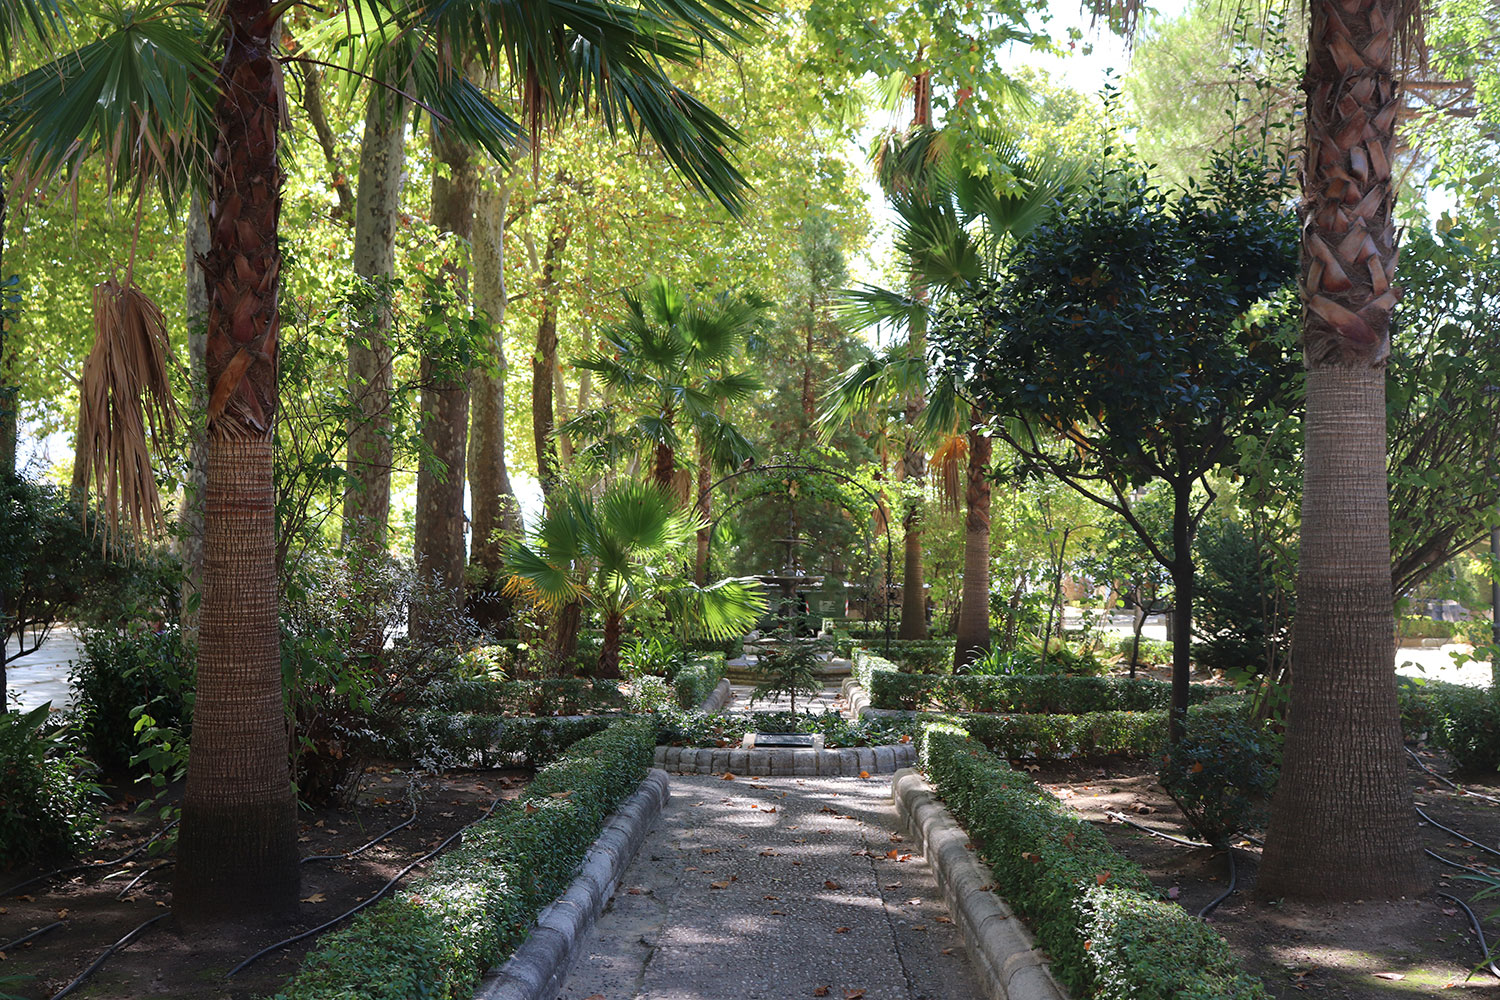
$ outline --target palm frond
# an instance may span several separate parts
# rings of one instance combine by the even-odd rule
[[[929,460],[929,468],[935,470],[939,497],[944,507],[953,512],[961,510],[964,504],[965,494],[963,471],[966,465],[968,449],[967,437],[962,434],[954,434],[947,437],[933,452]]]
[[[11,160],[14,185],[26,195],[60,175],[74,177],[83,158],[95,155],[104,156],[106,185],[112,191],[134,181],[134,194],[154,182],[170,207],[205,174],[211,143],[217,72],[207,58],[206,32],[202,22],[183,14],[179,4],[165,4],[148,8],[118,10],[119,23],[104,36],[0,87],[0,102],[8,111],[0,120],[0,153]]]
[[[926,319],[929,309],[928,303],[903,294],[867,284],[844,290],[838,306],[838,319],[852,329],[865,329],[885,325],[906,333]]]
[[[671,596],[671,602],[675,609],[689,617],[695,627],[713,639],[722,640],[741,635],[753,627],[765,612],[767,605],[765,590],[755,578],[726,578],[701,588],[689,582],[675,588]]]
[[[122,285],[113,279],[95,287],[93,296],[95,340],[83,368],[75,461],[83,463],[82,485],[87,492],[91,481],[101,510],[106,546],[115,543],[126,530],[138,537],[162,527],[162,509],[149,452],[165,453],[175,429],[177,413],[168,370],[169,345],[165,319],[154,303],[134,285]]]
[[[517,543],[508,554],[507,568],[511,574],[505,585],[505,592],[512,595],[529,594],[549,608],[557,608],[583,597],[586,590],[565,564],[557,564],[522,543]]]

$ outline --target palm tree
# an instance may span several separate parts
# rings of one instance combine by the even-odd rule
[[[926,328],[929,315],[949,296],[994,276],[1008,247],[1047,217],[1057,199],[1074,181],[1076,170],[1070,165],[1043,157],[1026,158],[1008,138],[992,133],[983,136],[991,162],[1011,165],[1003,188],[993,173],[973,174],[961,166],[955,134],[926,129],[912,132],[903,144],[888,148],[884,168],[909,180],[890,195],[897,214],[896,246],[910,264],[922,296],[906,295],[868,286],[851,293],[854,317],[869,325],[885,322],[913,331]],[[965,464],[963,507],[965,514],[964,578],[955,639],[955,666],[962,669],[989,649],[989,566],[991,489],[988,474],[993,449],[984,414],[970,403],[953,380],[930,369],[924,352],[917,352],[910,338],[851,368],[829,394],[824,427],[852,419],[887,400],[924,396],[926,403],[914,434],[917,446],[934,444],[933,461],[939,468],[939,483],[951,507],[959,506],[958,462]]]
[[[1403,755],[1395,686],[1386,446],[1385,364],[1389,352],[1390,316],[1397,298],[1392,161],[1394,126],[1400,99],[1394,72],[1397,42],[1419,42],[1421,0],[1362,0],[1352,5],[1320,0],[1309,5],[1309,47],[1303,88],[1307,95],[1307,162],[1303,170],[1303,340],[1307,373],[1303,496],[1289,729],[1257,893],[1263,898],[1390,898],[1424,891],[1427,885]]]
[[[598,677],[618,677],[620,649],[627,617],[634,608],[651,601],[665,602],[701,632],[719,640],[744,633],[765,612],[766,602],[758,582],[750,579],[724,579],[704,588],[682,581],[678,575],[684,549],[701,524],[680,509],[674,498],[655,482],[612,485],[597,499],[572,484],[560,487],[529,545],[517,543],[508,562],[513,575],[508,590],[528,593],[553,610],[578,602],[596,611],[602,619],[604,635],[597,667]]]
[[[4,88],[0,143],[29,191],[96,150],[108,157],[113,179],[137,178],[136,197],[144,198],[145,177],[155,178],[172,203],[195,176],[208,178],[210,246],[202,264],[210,299],[207,332],[207,487],[197,701],[180,836],[174,910],[184,923],[275,918],[296,912],[298,895],[295,801],[290,783],[280,665],[272,448],[282,260],[277,239],[281,190],[280,133],[286,110],[281,57],[273,38],[285,5],[263,0],[231,0],[206,36],[224,52],[213,71],[195,15],[176,4],[120,13],[119,28]],[[592,102],[609,127],[649,133],[690,181],[733,205],[744,182],[723,151],[736,138],[733,130],[666,78],[661,61],[690,62],[698,39],[716,39],[728,17],[749,20],[760,8],[677,0],[629,7],[607,1],[499,6],[455,2],[415,10],[448,38],[467,37],[494,65],[514,68],[531,132],[573,104]],[[475,99],[451,67],[433,60],[434,80],[449,84],[457,102]],[[197,160],[202,148],[211,149],[211,164]]]

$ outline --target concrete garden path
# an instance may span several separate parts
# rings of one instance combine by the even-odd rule
[[[560,995],[567,1000],[782,1000],[822,996],[838,1000],[979,1000],[983,996],[924,859],[896,836],[889,775],[869,778],[762,778],[673,775],[670,800],[579,956]]]

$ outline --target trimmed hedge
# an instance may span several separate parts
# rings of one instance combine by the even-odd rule
[[[1177,905],[1164,902],[1144,872],[1113,849],[1098,829],[1066,812],[1025,774],[1015,770],[956,728],[932,726],[924,733],[921,749],[923,768],[995,873],[998,890],[1026,921],[1052,959],[1057,976],[1075,993],[1105,1000],[1269,1000],[1263,985],[1240,971],[1224,939]]]
[[[638,787],[651,762],[656,732],[651,720],[626,720],[575,745],[563,758],[539,773],[518,800],[466,831],[461,845],[434,861],[431,872],[357,917],[350,926],[327,935],[277,997],[281,1000],[405,1000],[415,997],[470,997],[483,972],[505,960],[528,935],[537,913],[566,889],[607,816]]]
[[[711,695],[726,674],[725,659],[723,653],[716,653],[711,655],[697,658],[676,671],[671,680],[679,707],[687,711],[695,709]]]
[[[959,712],[1008,712],[1076,714],[1111,711],[1147,711],[1169,707],[1171,695],[1171,683],[1152,679],[1082,676],[1061,674],[939,677],[896,673],[886,670],[871,670],[869,690],[872,705],[879,709],[918,710],[934,704],[941,710]],[[1190,686],[1190,704],[1233,693],[1233,688],[1195,684]]]
[[[518,715],[574,715],[624,710],[626,703],[616,681],[599,678],[551,678],[536,680],[455,680],[432,684],[423,694],[422,706],[452,711]]]
[[[1426,733],[1431,743],[1447,751],[1460,770],[1471,772],[1500,772],[1500,702],[1489,689],[1434,681],[1422,683],[1403,678],[1400,696],[1402,724],[1407,735],[1415,739]]]
[[[397,755],[443,768],[459,766],[485,768],[506,765],[537,767],[551,762],[579,741],[603,730],[619,720],[619,716],[549,717],[516,717],[485,713],[458,713],[440,710],[410,713]]]
[[[742,656],[744,652],[744,641],[742,636],[724,640],[717,640],[705,638],[693,638],[688,640],[685,646],[687,652],[696,654],[703,653],[721,653],[725,659],[733,659]]]

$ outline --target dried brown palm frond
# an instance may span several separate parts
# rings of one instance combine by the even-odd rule
[[[968,451],[967,437],[958,433],[945,438],[933,452],[930,461],[930,466],[935,470],[939,497],[945,509],[956,512],[963,508],[965,489],[963,480]]]
[[[152,448],[161,454],[175,431],[177,412],[168,375],[168,336],[161,310],[132,283],[112,280],[96,285],[93,296],[94,344],[84,364],[80,393],[79,428],[75,460],[83,470],[75,478],[87,497],[91,479],[98,500],[105,546],[118,542],[125,529],[137,537],[159,530],[162,524],[162,507],[150,459]]]

